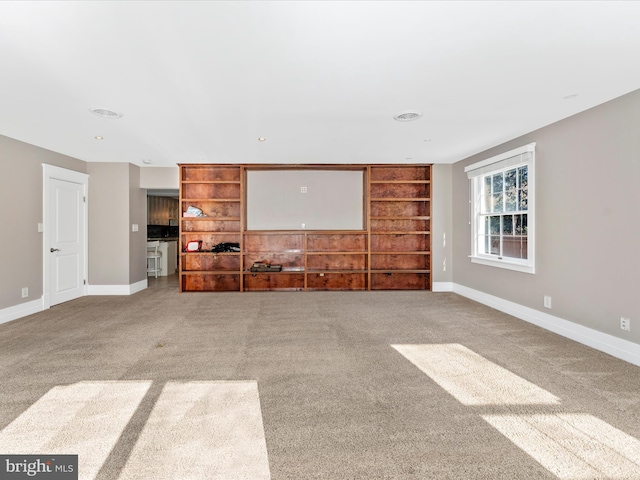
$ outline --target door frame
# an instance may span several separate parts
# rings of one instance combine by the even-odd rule
[[[55,179],[83,185],[84,199],[82,212],[84,223],[83,261],[84,265],[83,277],[81,280],[83,285],[82,296],[87,296],[88,278],[88,203],[89,199],[88,190],[88,185],[89,175],[84,173],[79,172],[43,163],[43,243],[42,247],[43,257],[43,309],[47,309],[51,307],[50,263],[49,262],[50,255],[48,250],[50,243],[50,226],[52,221],[50,213],[48,201],[50,190],[50,180]]]

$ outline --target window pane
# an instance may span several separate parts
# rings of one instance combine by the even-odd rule
[[[519,209],[527,211],[528,207],[528,166],[518,167],[519,183],[520,186],[519,191]]]
[[[504,173],[505,191],[505,201],[504,211],[517,211],[517,183],[516,181],[517,177],[516,175],[517,171],[514,167],[514,169],[508,171]]]
[[[492,183],[493,203],[493,207],[492,212],[503,212],[503,174],[499,173],[492,176]]]
[[[502,222],[503,224],[502,229],[503,235],[512,235],[514,234],[513,227],[513,215],[506,215],[502,217]]]
[[[489,213],[492,211],[491,182],[491,176],[490,175],[483,177],[483,181],[480,194],[480,205],[481,213]]]
[[[503,239],[503,256],[521,259],[527,259],[527,237],[523,236],[504,236]]]
[[[518,215],[515,215],[516,226],[515,227],[515,235],[526,235],[527,233],[527,214],[522,214]]]
[[[502,193],[503,189],[503,175],[504,174],[500,173],[498,174],[494,174],[492,177],[492,181],[493,193]]]
[[[500,233],[500,216],[491,216],[490,218],[489,216],[490,222],[490,227],[489,232],[493,235],[499,235]]]
[[[484,179],[484,191],[483,193],[488,195],[489,194],[491,193],[491,176],[485,176]]]
[[[503,195],[504,194],[501,193],[497,194],[493,194],[492,197],[492,209],[491,213],[499,213],[503,211]]]
[[[524,236],[522,237],[521,238],[521,255],[519,258],[523,259],[527,259],[528,257],[528,237]]]
[[[490,239],[490,249],[489,253],[493,255],[500,255],[500,237],[498,236],[491,236]]]

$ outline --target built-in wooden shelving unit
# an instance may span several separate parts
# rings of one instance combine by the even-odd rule
[[[369,168],[369,191],[370,213],[369,218],[370,240],[370,288],[374,290],[381,289],[431,289],[430,265],[431,241],[430,235],[431,207],[431,169],[429,165],[406,165],[400,166],[374,165]]]
[[[365,226],[362,230],[265,230],[246,230],[245,165],[222,165],[184,164],[180,167],[180,291],[267,291],[431,289],[431,240],[430,233],[431,211],[431,165],[372,165],[363,167],[365,176],[364,212]],[[240,252],[213,253],[210,249],[222,242],[238,243]],[[257,263],[281,265],[283,270],[276,272],[253,272],[250,267]],[[202,240],[201,252],[184,252],[187,242]],[[200,209],[205,216],[189,217],[184,215],[190,206]],[[280,165],[273,168],[297,168],[294,166]]]

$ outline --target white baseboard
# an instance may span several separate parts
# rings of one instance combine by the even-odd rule
[[[148,280],[146,277],[145,279],[130,285],[130,294],[134,294],[148,288]]]
[[[640,345],[569,321],[486,293],[461,285],[453,283],[453,292],[488,306],[496,309],[560,335],[638,366],[640,366]]]
[[[0,310],[0,324],[14,320],[49,309],[48,296],[44,296],[39,299],[9,307]],[[148,288],[148,280],[146,279],[130,285],[89,285],[86,289],[86,295],[131,295]]]
[[[454,285],[453,282],[433,282],[432,285],[432,292],[453,292]]]
[[[147,288],[148,286],[148,279],[143,280],[130,285],[89,285],[87,289],[87,295],[131,295]]]
[[[0,310],[0,324],[4,323],[39,312],[44,311],[43,299],[42,298],[20,304],[6,308]]]

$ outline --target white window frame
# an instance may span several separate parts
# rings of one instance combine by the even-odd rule
[[[466,172],[470,182],[470,201],[471,249],[470,260],[474,263],[508,269],[531,274],[535,274],[535,142],[487,159],[465,167]],[[479,252],[479,237],[482,226],[481,204],[482,178],[489,174],[493,174],[512,169],[523,165],[527,166],[528,185],[527,194],[527,259],[522,259]]]

